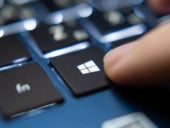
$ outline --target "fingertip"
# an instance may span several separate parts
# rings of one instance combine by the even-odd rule
[[[114,49],[113,49],[107,53],[104,57],[103,62],[104,60],[104,69],[106,74],[109,78],[110,79],[115,82],[118,83],[123,83],[123,79],[122,81],[120,76],[119,78],[119,73],[123,71],[118,71],[121,70],[118,65],[119,65],[122,60],[123,60],[130,50],[135,44],[135,42],[131,42],[129,43],[128,43],[124,45],[118,47]]]
[[[169,60],[170,52],[169,48],[170,44],[169,41],[170,37],[169,36],[168,37],[170,24],[165,24],[158,27],[154,30],[144,36],[133,43],[126,44],[119,47],[110,51],[104,58],[104,68],[107,76],[114,82],[120,85],[135,87],[144,87],[149,86],[151,87],[164,84],[169,82],[170,70],[170,58]]]

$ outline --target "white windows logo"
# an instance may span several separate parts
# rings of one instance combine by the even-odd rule
[[[87,74],[100,71],[100,69],[95,63],[93,60],[89,60],[91,61],[88,61],[82,64],[77,66],[77,67],[82,74]]]

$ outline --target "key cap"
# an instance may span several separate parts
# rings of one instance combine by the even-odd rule
[[[42,5],[40,9],[38,9],[40,13],[45,10],[46,12],[46,17],[44,20],[44,14],[41,18],[46,22],[54,24],[58,24],[62,22],[68,21],[81,18],[88,17],[92,12],[92,7],[88,4],[86,0],[54,0],[43,0],[42,2],[41,0],[39,4]]]
[[[0,74],[0,85],[1,83],[0,90],[0,107],[4,116],[8,118],[27,111],[46,105],[59,102],[62,101],[62,97],[60,94],[53,85],[52,83],[44,72],[40,67],[38,64],[34,63],[32,64],[26,65],[22,67],[16,68],[2,72]]]
[[[124,16],[123,15],[123,14],[117,11],[104,12],[98,11],[96,10],[89,18],[91,22],[95,25],[100,32],[101,34],[105,34],[109,32],[114,31],[116,29],[121,28],[119,27],[123,28],[127,26],[127,23]],[[101,25],[102,24],[104,25]]]
[[[2,66],[13,62],[19,60],[24,60],[29,57],[29,54],[26,48],[22,45],[20,41],[17,37],[16,35],[11,35],[9,36],[5,36],[0,38],[0,66]]]
[[[146,32],[147,28],[145,24],[143,23],[142,18],[138,17],[131,9],[124,9],[126,10],[106,11],[102,12],[96,10],[89,18],[85,19],[85,20],[87,24],[84,25],[85,27],[93,37],[97,40],[102,43],[108,43],[123,40],[135,37],[140,36]],[[96,31],[96,33],[94,33],[94,28]],[[85,26],[87,25],[88,27]],[[82,21],[83,23],[83,20]],[[92,27],[89,27],[90,26]]]
[[[44,0],[41,2],[43,2],[46,7],[47,7],[50,12],[51,12],[65,8],[73,6],[78,4],[83,3],[86,1],[84,0],[69,0],[65,1],[61,0]]]
[[[31,34],[42,51],[45,53],[58,49],[64,47],[77,43],[84,41],[88,39],[88,34],[74,21],[69,21],[71,22],[64,23],[57,25],[42,25],[38,27],[38,28],[33,31],[31,31]]]
[[[102,35],[106,34],[110,32],[122,29],[132,25],[137,24],[142,22],[142,19],[135,14],[131,9],[125,9],[127,10],[117,11],[119,10],[115,11],[104,11],[102,12],[97,10],[95,11],[94,12],[89,18],[92,23],[97,27]],[[102,24],[104,25],[101,25]]]
[[[102,125],[102,128],[158,128],[144,113],[140,112],[135,112],[137,113],[133,113],[119,117],[105,121]]]
[[[100,48],[96,47],[92,47],[87,49],[76,52],[58,57],[51,59],[51,62],[52,64],[61,75],[64,80],[66,83],[71,89],[74,94],[74,95],[79,96],[95,91],[108,87],[108,86],[110,82],[107,78],[104,72],[103,67],[103,59],[104,53]]]
[[[35,13],[31,7],[27,4],[20,5],[16,5],[15,2],[11,1],[12,2],[4,2],[3,6],[1,7],[0,16],[0,24],[1,26],[9,24],[29,18],[34,17]]]

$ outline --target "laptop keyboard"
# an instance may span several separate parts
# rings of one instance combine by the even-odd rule
[[[2,116],[9,119],[16,116],[23,115],[28,112],[45,106],[56,105],[60,104],[61,106],[70,99],[69,97],[78,98],[93,95],[109,88],[111,83],[104,73],[103,64],[103,55],[111,49],[142,36],[145,33],[152,27],[143,16],[143,12],[140,8],[145,8],[144,4],[137,6],[128,8],[113,10],[99,10],[93,7],[91,4],[84,0],[25,0],[21,1],[15,0],[8,0],[3,2],[2,2],[0,14],[0,84],[0,105]],[[68,92],[69,96],[64,93]],[[59,82],[59,86],[55,84]]]

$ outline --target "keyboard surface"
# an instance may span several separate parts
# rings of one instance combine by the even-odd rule
[[[122,8],[111,9],[96,7],[97,3],[94,7],[95,0],[24,0],[20,1],[16,0],[2,0],[0,4],[0,99],[0,128],[19,128],[28,127],[35,128],[39,127],[44,128],[51,128],[55,127],[64,128],[108,128],[112,127],[119,128],[166,128],[170,126],[170,114],[168,101],[170,95],[168,86],[150,89],[145,89],[139,90],[119,87],[115,83],[110,81],[105,74],[103,67],[103,56],[110,50],[121,45],[134,40],[140,37],[169,16],[156,16],[148,7],[145,2],[135,5],[129,5]]]

